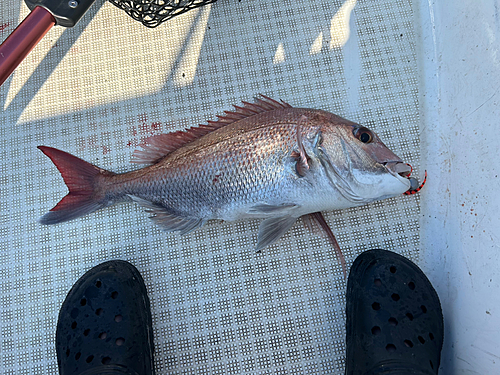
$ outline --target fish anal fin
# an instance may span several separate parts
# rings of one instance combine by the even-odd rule
[[[277,241],[282,235],[288,231],[291,226],[295,223],[297,217],[289,216],[282,216],[280,217],[272,217],[264,220],[259,227],[258,240],[256,247],[256,251],[259,251]]]
[[[205,220],[198,218],[183,217],[170,213],[167,208],[135,196],[129,195],[132,200],[145,208],[147,212],[153,214],[149,217],[162,229],[168,232],[178,232],[182,235],[187,233],[204,225]]]
[[[333,233],[321,212],[316,212],[302,216],[304,224],[316,234],[321,231],[321,232],[329,241],[332,245],[341,264],[342,270],[343,270],[344,278],[347,278],[347,270],[345,258],[335,237]]]
[[[242,102],[244,106],[235,106],[235,111],[225,111],[223,115],[218,116],[217,121],[208,121],[208,124],[189,128],[183,131],[176,131],[171,133],[154,135],[145,139],[141,149],[135,151],[132,158],[131,162],[141,164],[155,164],[174,151],[191,142],[213,131],[253,115],[280,109],[291,108],[291,105],[283,101],[277,101],[261,94],[259,98],[255,98],[255,103]]]

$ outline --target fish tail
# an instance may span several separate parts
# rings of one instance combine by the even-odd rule
[[[39,219],[39,222],[46,225],[55,224],[74,219],[115,203],[111,200],[106,198],[100,183],[101,178],[105,178],[115,174],[95,166],[77,157],[63,151],[54,148],[43,146],[37,146],[41,151],[50,158],[61,174],[69,192],[60,202],[47,213]]]

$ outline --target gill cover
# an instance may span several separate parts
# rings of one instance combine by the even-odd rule
[[[392,165],[397,164],[405,165],[401,159],[397,156],[382,143],[376,134],[365,128],[356,124],[340,126],[335,130],[326,129],[323,139],[315,149],[318,159],[323,167],[326,175],[333,187],[348,201],[356,205],[360,205],[401,194],[409,188],[410,181],[386,167],[388,163]],[[359,135],[359,129],[369,132],[369,136],[365,138]]]

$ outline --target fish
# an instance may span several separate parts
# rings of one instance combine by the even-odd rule
[[[143,207],[157,225],[167,232],[188,233],[204,225],[208,220],[219,219],[226,221],[249,219],[263,219],[259,227],[256,248],[257,252],[276,242],[300,218],[309,225],[314,224],[322,229],[333,244],[346,275],[345,259],[331,230],[321,212],[350,208],[393,197],[412,190],[412,182],[409,178],[412,168],[385,146],[376,133],[363,126],[323,110],[294,107],[283,101],[260,95],[253,103],[244,101],[232,111],[226,111],[215,120],[181,131],[155,135],[146,139],[143,146],[133,153],[132,163],[148,164],[142,168],[123,173],[116,173],[100,168],[66,152],[47,146],[37,146],[57,167],[69,191],[52,209],[39,219],[40,224],[52,225],[71,220],[121,202],[134,202]]]

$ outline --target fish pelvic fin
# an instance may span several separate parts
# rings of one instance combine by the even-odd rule
[[[53,148],[45,146],[37,146],[41,151],[50,158],[61,174],[69,192],[60,202],[47,213],[39,219],[39,223],[47,225],[56,224],[74,219],[85,215],[110,205],[115,202],[105,199],[104,195],[96,191],[97,179],[101,176],[110,176],[115,174],[102,169],[66,152]]]
[[[298,217],[290,216],[282,216],[280,217],[272,217],[264,220],[261,224],[259,228],[258,239],[256,247],[256,251],[260,252],[264,248],[272,244],[278,240],[282,235],[288,231],[290,227],[294,224]]]
[[[136,196],[128,195],[133,201],[146,208],[146,212],[153,214],[150,217],[160,228],[167,232],[178,232],[182,235],[186,234],[204,225],[206,220],[198,218],[191,218],[179,216],[169,212],[167,208]]]

